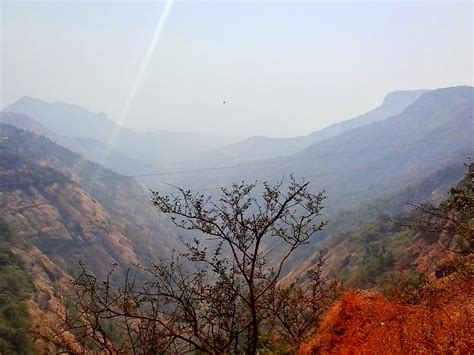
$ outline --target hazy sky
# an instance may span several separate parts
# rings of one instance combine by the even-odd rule
[[[64,101],[78,104],[90,110],[104,112],[111,118],[137,130],[164,129],[224,133],[242,136],[252,135],[287,136],[306,134],[329,124],[358,115],[378,105],[387,92],[400,89],[436,88],[464,84],[473,85],[473,4],[446,2],[350,2],[225,2],[119,2],[113,1],[91,2],[17,2],[0,0],[1,12],[1,107],[25,95],[41,98],[47,101]]]

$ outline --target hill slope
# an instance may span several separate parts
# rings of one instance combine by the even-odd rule
[[[366,203],[361,203],[355,208],[343,208],[332,217],[326,229],[314,244],[297,253],[290,261],[291,266],[286,276],[287,280],[303,277],[305,273],[318,263],[322,254],[325,259],[325,273],[343,280],[347,286],[371,288],[388,271],[400,266],[405,266],[409,258],[402,246],[414,240],[416,233],[403,227],[403,220],[408,217],[412,209],[409,204],[424,203],[440,204],[447,196],[446,191],[460,180],[465,172],[465,167],[461,164],[450,164],[444,168],[440,169],[417,183],[395,192],[383,198],[375,199]]]
[[[385,297],[374,291],[349,291],[329,310],[317,333],[301,350],[300,354],[329,353],[357,353],[363,351],[373,353],[446,353],[451,352],[468,353],[474,347],[474,335],[471,325],[474,318],[473,248],[474,194],[474,172],[472,164],[465,177],[456,187],[450,190],[450,197],[432,212],[415,215],[416,225],[422,225],[421,229],[403,231],[401,218],[393,219],[391,228],[387,228],[387,217],[378,223],[379,227],[376,234],[373,229],[358,230],[358,234],[366,238],[362,248],[349,250],[345,255],[347,261],[339,265],[350,278],[354,272],[362,271],[358,279],[368,281],[375,274],[391,271],[384,280],[378,280],[378,288],[384,291]],[[383,264],[375,265],[370,269],[364,268],[364,261],[371,258],[376,250],[374,242],[378,240],[384,259]],[[355,262],[349,260],[362,253],[371,254]],[[348,238],[341,243],[355,245],[361,241]],[[399,255],[387,259],[388,254],[396,250]],[[336,253],[344,255],[344,250],[339,249]]]
[[[55,144],[46,138],[4,124],[0,124],[1,202],[0,216],[13,230],[18,235],[30,241],[46,255],[62,266],[67,268],[76,265],[78,260],[88,261],[96,272],[106,272],[111,263],[116,262],[124,268],[128,267],[131,262],[142,261],[168,256],[170,249],[178,245],[174,238],[169,236],[169,226],[151,205],[138,184],[98,165],[84,160],[77,154]]]

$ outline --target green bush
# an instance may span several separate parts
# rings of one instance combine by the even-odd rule
[[[6,227],[0,223],[0,240],[2,244],[0,248],[0,354],[30,354],[34,353],[33,343],[29,335],[31,324],[31,320],[26,305],[26,301],[33,293],[34,287],[29,274],[24,264],[17,255],[11,252],[9,243],[5,243],[10,239],[10,233]]]

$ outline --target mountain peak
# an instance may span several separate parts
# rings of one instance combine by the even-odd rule
[[[92,116],[96,116],[104,119],[111,120],[104,112],[94,112],[87,109],[79,105],[62,101],[46,101],[42,99],[34,97],[28,96],[23,96],[13,103],[6,107],[3,111],[8,112],[25,113],[24,111],[28,109],[48,110],[49,114],[50,112],[55,111],[61,110],[63,114],[75,115],[78,114]],[[26,112],[27,114],[31,112]]]
[[[40,104],[45,104],[46,102],[38,98],[33,97],[29,96],[22,96],[21,98],[16,101],[11,105],[7,106],[9,107],[14,105],[18,103],[25,104],[31,103]]]
[[[5,108],[4,112],[20,113],[28,116],[39,122],[46,127],[61,135],[73,137],[82,137],[100,139],[106,139],[110,136],[110,132],[117,128],[117,124],[108,118],[105,114],[92,112],[78,105],[59,101],[49,102],[40,99],[27,96],[24,96]]]
[[[399,90],[388,93],[385,97],[383,101],[382,106],[407,106],[418,98],[422,95],[430,91],[431,90],[421,89],[419,90]]]

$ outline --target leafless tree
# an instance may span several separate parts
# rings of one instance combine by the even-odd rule
[[[285,348],[289,350],[297,350],[301,344],[308,340],[314,333],[322,315],[338,296],[341,290],[341,285],[339,281],[335,280],[330,280],[322,276],[323,266],[323,260],[321,257],[318,262],[307,273],[307,279],[304,283],[305,287],[301,287],[299,280],[294,280],[288,285],[278,285],[272,289],[267,296],[268,317],[269,333],[273,338],[271,340],[281,348]]]
[[[75,294],[63,320],[66,332],[73,333],[82,350],[112,353],[183,353],[190,352],[215,354],[238,353],[256,354],[264,336],[290,337],[289,342],[296,346],[303,341],[334,293],[335,284],[326,282],[318,272],[314,273],[308,286],[300,286],[295,282],[288,286],[279,284],[284,264],[295,250],[310,241],[327,223],[320,220],[324,192],[314,194],[308,191],[308,182],[299,182],[291,178],[285,189],[281,183],[273,186],[265,183],[258,193],[257,184],[233,184],[231,188],[223,188],[219,199],[215,201],[210,197],[179,189],[177,195],[171,196],[153,192],[152,201],[163,213],[170,214],[174,223],[181,228],[199,233],[193,242],[186,242],[187,251],[173,255],[170,262],[159,261],[150,267],[136,266],[133,275],[140,274],[141,282],[129,272],[120,287],[113,287],[112,272],[104,282],[99,282],[85,267],[73,284]],[[268,252],[275,243],[280,243],[281,253],[268,260]],[[202,235],[208,237],[203,242]]]

